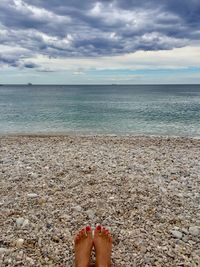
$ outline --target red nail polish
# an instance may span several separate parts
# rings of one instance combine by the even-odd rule
[[[100,231],[101,229],[101,225],[99,225],[96,227],[97,228],[95,229]]]
[[[88,227],[87,225],[86,230],[88,233],[91,229],[91,227],[89,226]]]

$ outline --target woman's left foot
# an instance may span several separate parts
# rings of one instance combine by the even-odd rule
[[[93,246],[92,231],[90,226],[88,226],[84,228],[76,235],[74,242],[75,244],[75,267],[89,267],[90,265],[90,259],[91,251]]]

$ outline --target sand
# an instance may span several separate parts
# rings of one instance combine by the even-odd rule
[[[112,262],[114,267],[135,266],[200,266],[200,139],[179,138],[104,136],[0,136],[0,226],[1,230],[0,241],[0,266],[73,266],[73,237],[77,230],[89,224],[93,226],[99,223],[110,228],[113,235],[113,245]]]

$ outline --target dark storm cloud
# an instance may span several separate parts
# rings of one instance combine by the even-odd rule
[[[91,0],[53,0],[49,1],[41,0],[0,0],[0,44],[14,49],[23,48],[26,53],[18,53],[16,59],[13,53],[7,52],[7,58],[1,59],[1,64],[5,63],[14,66],[22,66],[22,61],[37,55],[45,55],[50,57],[92,57],[108,55],[116,55],[143,50],[155,50],[170,49],[183,46],[200,40],[200,0],[165,0],[161,1],[157,0],[104,0],[99,1]],[[23,67],[30,68],[37,68],[37,65],[28,64],[24,63]]]
[[[19,66],[18,59],[17,59],[14,57],[0,55],[0,64],[5,65],[9,65],[13,67],[17,67]]]
[[[32,68],[40,67],[36,64],[31,62],[26,62],[25,64],[24,62],[24,66],[23,64],[24,68],[34,69]]]
[[[41,67],[39,65],[32,62],[23,62],[23,60],[20,60],[20,57],[17,57],[14,55],[13,54],[8,56],[5,55],[1,55],[0,53],[0,65],[7,65],[13,67],[17,67],[23,69],[32,69]]]

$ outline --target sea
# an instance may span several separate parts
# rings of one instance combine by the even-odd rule
[[[129,135],[167,136],[200,137],[200,85],[33,85],[6,85],[0,86],[0,134],[90,134]]]

